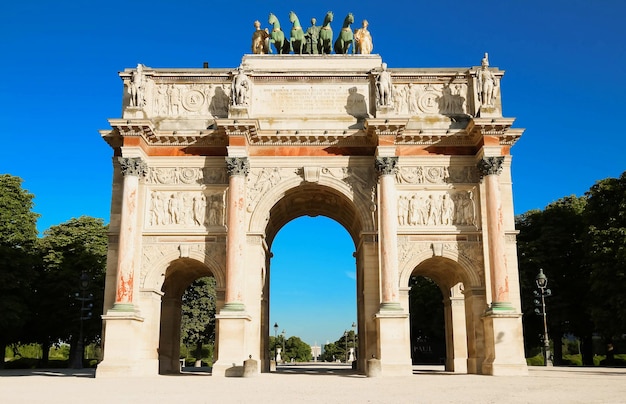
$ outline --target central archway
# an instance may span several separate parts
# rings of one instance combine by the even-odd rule
[[[265,235],[267,242],[267,274],[263,292],[263,303],[262,310],[264,318],[261,329],[261,338],[265,359],[264,370],[269,370],[269,337],[272,332],[269,312],[271,295],[270,286],[272,247],[277,234],[285,225],[295,219],[305,216],[322,216],[333,220],[340,224],[348,233],[353,242],[353,250],[355,259],[357,320],[363,317],[362,311],[363,279],[363,264],[358,252],[363,230],[362,221],[356,206],[349,197],[335,188],[325,185],[304,182],[297,186],[284,191],[269,211],[269,215],[265,231]],[[361,321],[357,321],[361,330]],[[357,351],[357,358],[362,356]]]

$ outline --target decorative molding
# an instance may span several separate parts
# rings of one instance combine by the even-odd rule
[[[183,167],[149,167],[147,176],[146,183],[158,185],[195,184],[227,184],[226,173],[226,169],[221,167],[217,168]]]

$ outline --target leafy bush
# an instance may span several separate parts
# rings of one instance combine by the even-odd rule
[[[527,364],[529,366],[543,366],[544,364],[544,359],[542,353],[540,353],[536,355],[531,357],[526,358]]]

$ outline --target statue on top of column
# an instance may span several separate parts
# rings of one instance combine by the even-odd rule
[[[494,106],[496,95],[497,80],[494,74],[489,69],[488,53],[485,53],[481,63],[481,69],[477,72],[478,88],[478,96],[481,106],[492,107]]]
[[[269,34],[266,30],[262,30],[260,21],[256,20],[254,23],[255,30],[252,36],[252,54],[269,54]]]
[[[248,99],[251,83],[247,75],[243,71],[241,67],[238,67],[233,77],[231,88],[231,102],[233,106],[243,106],[248,105],[249,101]]]
[[[369,25],[367,20],[362,20],[362,28],[356,29],[354,36],[355,42],[356,52],[362,54],[370,54],[373,49],[373,43],[371,35],[368,29],[368,25]]]
[[[392,106],[393,102],[392,89],[393,91],[391,74],[387,71],[387,67],[386,63],[382,63],[381,67],[382,69],[378,76],[376,80],[377,96],[378,106]]]

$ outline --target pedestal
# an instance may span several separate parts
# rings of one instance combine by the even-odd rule
[[[228,117],[232,119],[241,118],[249,118],[248,107],[249,106],[232,106],[232,104],[229,108],[229,112]]]
[[[491,310],[483,316],[483,321],[485,333],[485,359],[482,365],[482,373],[486,375],[507,376],[512,376],[527,375],[528,371],[526,361],[524,356],[522,323],[521,318],[521,314],[513,312],[508,313],[492,311]]]
[[[218,360],[213,364],[212,371],[213,376],[224,377],[233,375],[236,369],[242,367],[245,360],[250,358],[251,352],[245,352],[246,347],[245,342],[245,335],[246,323],[251,321],[251,317],[243,312],[229,312],[222,310],[216,317],[218,323],[219,353]]]
[[[103,361],[97,366],[96,377],[154,376],[158,374],[158,359],[141,357],[143,350],[141,345],[144,338],[142,331],[144,324],[144,319],[133,313],[110,311],[102,317],[104,321],[105,344],[103,348]]]
[[[383,106],[378,106],[376,110],[376,118],[397,117],[394,113],[394,107],[392,106],[385,105]]]
[[[380,376],[407,376],[412,374],[412,365],[410,353],[410,347],[409,314],[402,311],[381,311],[374,316],[377,324],[379,340],[378,345],[380,365]]]

